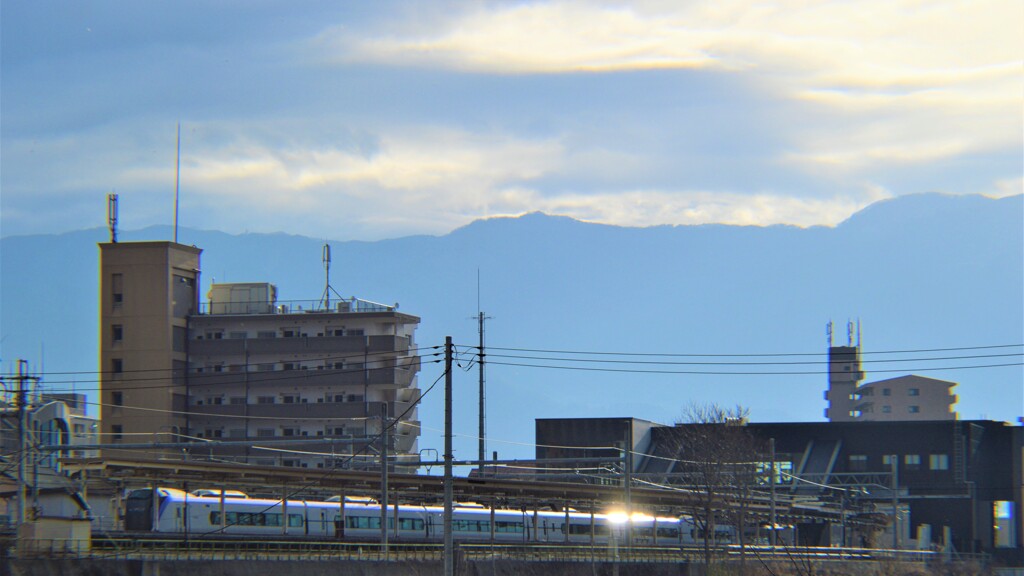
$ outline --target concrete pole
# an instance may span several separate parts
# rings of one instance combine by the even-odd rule
[[[773,548],[777,545],[777,532],[776,503],[776,464],[775,441],[774,437],[769,439],[770,461],[771,470],[770,473],[770,543]]]
[[[444,576],[454,576],[454,545],[452,529],[453,505],[453,479],[452,464],[453,460],[452,445],[452,375],[453,349],[452,338],[447,336],[445,346],[445,389],[444,412],[444,509],[443,517],[444,543]]]
[[[389,532],[387,528],[388,506],[388,443],[389,439],[388,426],[388,407],[387,402],[381,402],[382,443],[380,452],[381,456],[381,497],[380,501],[381,543],[381,549],[384,560],[388,561],[389,544],[388,539]]]
[[[892,454],[890,463],[891,467],[891,490],[892,494],[893,536],[893,550],[899,549],[898,513],[898,454]]]
[[[28,431],[25,380],[23,369],[25,360],[18,360],[18,380],[17,403],[18,425],[18,457],[17,480],[17,526],[24,524],[26,517],[26,483],[25,478],[26,468],[27,446],[26,438]]]
[[[478,312],[479,338],[479,354],[478,358],[479,378],[479,416],[478,461],[479,459],[478,471],[482,475],[484,471],[485,453],[485,376],[484,369],[485,361],[484,338],[484,323],[485,317],[483,312]]]

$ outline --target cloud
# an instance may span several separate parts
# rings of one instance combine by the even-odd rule
[[[873,202],[893,196],[881,187],[866,187],[860,195],[825,198],[800,198],[784,194],[762,193],[751,194],[716,191],[676,191],[652,190],[599,194],[570,194],[542,197],[525,190],[513,191],[500,205],[508,215],[518,215],[525,211],[526,206],[552,214],[570,216],[579,220],[627,226],[723,224],[763,226],[781,224],[801,226],[836,225]],[[525,207],[518,211],[514,209],[517,202]]]
[[[504,74],[606,73],[655,68],[713,70],[749,76],[760,90],[781,94],[825,113],[843,117],[842,137],[808,128],[785,156],[815,164],[859,166],[880,162],[924,162],[1001,146],[1020,145],[1019,123],[1006,120],[1021,117],[1020,98],[1024,85],[1020,32],[1024,25],[1024,8],[1011,0],[921,2],[917,0],[871,0],[852,2],[790,0],[759,6],[741,0],[717,0],[708,2],[604,4],[570,1],[520,4],[498,3],[457,10],[420,28],[405,21],[397,34],[385,24],[359,31],[332,27],[319,34],[317,45],[336,61],[448,69],[477,73]],[[863,124],[861,119],[883,116],[891,126],[885,135]],[[921,126],[947,129],[936,142],[917,143],[935,136]]]
[[[349,27],[331,27],[318,36],[317,42],[332,52],[328,57],[342,61],[365,61],[390,64],[439,66],[478,72],[517,73],[546,73],[627,70],[672,67],[696,68],[717,64],[702,48],[706,43],[698,30],[682,35],[672,20],[646,17],[626,8],[612,8],[573,3],[532,4],[499,4],[496,8],[469,10],[442,24],[442,30],[436,30],[437,21],[432,21],[426,30],[411,30],[403,26],[401,35],[374,32],[364,36],[350,34]],[[411,32],[419,37],[405,37]]]

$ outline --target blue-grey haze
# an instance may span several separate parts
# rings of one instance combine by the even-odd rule
[[[488,368],[488,449],[504,457],[531,458],[534,418],[628,416],[671,423],[691,401],[747,405],[757,421],[813,421],[823,419],[825,323],[836,321],[836,343],[846,343],[846,320],[860,319],[869,381],[911,373],[956,381],[962,417],[1016,421],[1024,412],[1024,368],[1016,367],[932,371],[928,368],[1021,362],[1021,348],[925,354],[876,354],[887,351],[1017,344],[1024,342],[1024,197],[917,195],[876,203],[834,228],[702,226],[615,227],[538,214],[478,221],[443,236],[417,236],[372,242],[332,242],[332,285],[340,294],[400,305],[400,310],[423,318],[417,336],[419,346],[440,346],[448,334],[466,355],[475,344],[479,277],[481,309],[487,314],[487,339],[492,363]],[[107,241],[106,229],[93,229],[56,235],[13,236],[0,240],[2,263],[2,368],[7,372],[18,357],[28,359],[49,389],[94,391],[97,365],[97,242]],[[203,248],[202,291],[212,282],[273,282],[281,300],[316,300],[323,294],[322,239],[280,234],[229,234],[183,228],[179,240]],[[506,365],[539,363],[501,355],[531,355],[497,348],[676,354],[818,354],[791,358],[747,358],[740,361],[815,362],[786,366],[632,366],[641,370],[736,372],[815,372],[783,375],[662,374],[544,369]],[[456,458],[476,457],[476,373],[465,355],[455,380]],[[440,386],[426,396],[419,413],[424,429],[420,448],[441,448],[442,392]],[[122,241],[170,239],[170,227],[121,232]],[[419,385],[426,390],[442,372],[426,357]],[[927,357],[1012,353],[1009,357],[927,361]],[[672,358],[674,362],[715,359]],[[914,361],[877,363],[881,359]]]

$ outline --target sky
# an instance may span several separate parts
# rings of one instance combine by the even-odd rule
[[[374,240],[420,234],[443,234],[479,218],[539,211],[595,222],[633,226],[700,223],[834,225],[874,201],[919,192],[1004,196],[1021,193],[1024,181],[1024,4],[1013,1],[949,1],[607,2],[309,2],[235,1],[211,2],[9,1],[2,5],[2,97],[0,107],[0,235],[52,233],[106,225],[106,193],[118,193],[122,229],[173,223],[177,132],[180,123],[180,224],[229,232],[284,232],[336,240]]]

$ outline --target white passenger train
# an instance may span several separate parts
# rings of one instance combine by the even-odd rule
[[[292,539],[326,539],[373,541],[381,537],[380,505],[372,501],[335,501],[280,500],[249,498],[238,492],[226,491],[223,500],[217,491],[205,491],[198,495],[170,488],[157,488],[155,497],[152,489],[133,490],[128,494],[125,518],[125,530],[174,534],[256,536]],[[489,509],[478,505],[472,506],[456,504],[453,510],[453,539],[460,541],[473,541],[565,543],[606,543],[613,540],[625,541],[628,526],[626,515],[528,510]],[[401,505],[389,506],[387,518],[388,538],[394,542],[440,542],[444,536],[443,507]],[[690,517],[668,518],[634,515],[631,528],[634,543],[642,545],[695,545],[703,543],[699,531]],[[731,533],[726,528],[718,534],[717,544],[731,543]]]

